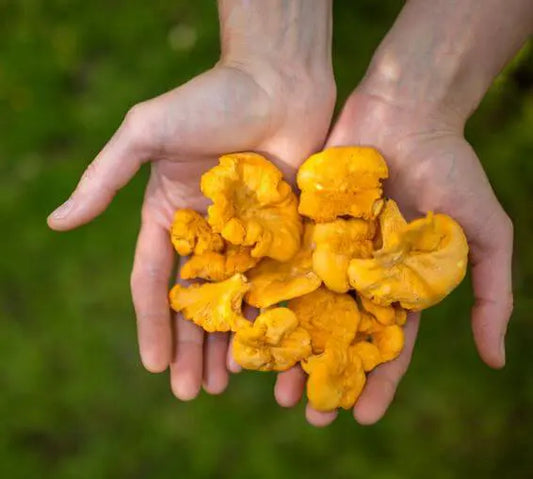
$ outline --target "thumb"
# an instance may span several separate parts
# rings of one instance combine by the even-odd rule
[[[118,190],[127,184],[139,169],[143,162],[148,161],[151,150],[150,138],[145,127],[151,120],[147,117],[148,109],[142,103],[133,107],[128,113],[117,131],[97,156],[89,165],[83,174],[77,186],[69,199],[49,215],[47,221],[50,228],[61,231],[75,228],[92,220],[105,210]]]

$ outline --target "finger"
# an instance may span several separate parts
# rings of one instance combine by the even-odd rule
[[[203,338],[204,334],[202,329],[193,323],[182,318],[180,314],[175,314],[174,339],[175,348],[174,357],[170,365],[171,387],[174,395],[179,399],[185,401],[194,399],[198,394],[202,385],[203,345]]]
[[[89,222],[105,210],[118,190],[127,184],[139,169],[143,161],[149,159],[149,140],[144,126],[151,120],[146,117],[143,105],[132,108],[128,114],[122,124],[113,136],[84,172],[75,190],[66,202],[48,216],[48,225],[55,230],[68,230]]]
[[[204,334],[204,330],[191,321],[184,319],[180,313],[174,314],[173,333],[174,354],[170,366],[170,374],[171,388],[175,396],[179,399],[185,401],[194,399],[200,391],[203,375],[203,356]],[[177,283],[184,283],[178,275]]]
[[[228,370],[233,373],[237,373],[241,371],[242,367],[235,361],[233,354],[233,350],[234,334],[231,335],[230,344],[227,353],[227,357],[226,361]],[[259,313],[258,309],[251,306],[245,303],[243,306],[243,313],[244,317],[250,321],[254,321]]]
[[[279,405],[283,407],[294,407],[300,401],[304,391],[306,376],[304,372],[298,364],[289,370],[279,373],[276,380],[274,391],[275,398]]]
[[[236,362],[233,356],[233,350],[234,334],[232,333],[230,337],[229,344],[226,361],[227,363],[227,368],[230,372],[234,373],[238,373],[242,371],[242,367]]]
[[[324,427],[332,423],[336,419],[337,415],[337,411],[319,411],[315,409],[309,404],[307,404],[305,413],[307,421],[312,425],[316,427]]]
[[[206,392],[210,394],[220,394],[225,390],[228,384],[228,371],[226,367],[226,360],[228,348],[228,333],[221,333],[217,332],[206,334],[204,348],[204,369],[203,386]]]
[[[171,318],[168,299],[168,284],[173,264],[173,253],[166,229],[152,221],[147,220],[142,222],[137,242],[133,268],[131,276],[131,289],[133,302],[136,313],[139,347],[142,362],[147,369],[152,372],[160,372],[166,369],[170,362],[172,350]]]
[[[479,242],[472,242],[470,259],[472,264],[471,272],[475,301],[472,311],[472,326],[475,342],[479,353],[483,361],[488,365],[494,368],[502,368],[505,364],[505,335],[513,307],[512,280],[512,273],[513,228],[509,219],[504,215],[493,230],[493,234],[485,238],[483,243]]]
[[[405,345],[399,357],[392,361],[379,366],[368,375],[366,384],[361,395],[355,405],[353,411],[354,417],[360,424],[365,425],[373,424],[382,418],[393,399],[397,388],[410,363],[418,330],[420,315],[419,313],[410,313],[404,329],[405,337]]]

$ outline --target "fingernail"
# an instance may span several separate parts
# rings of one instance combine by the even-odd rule
[[[72,209],[74,203],[73,202],[72,198],[70,198],[50,214],[51,219],[63,219],[69,214]]]

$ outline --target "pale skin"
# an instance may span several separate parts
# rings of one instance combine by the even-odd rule
[[[172,392],[181,400],[190,400],[197,396],[202,386],[208,393],[219,394],[226,388],[228,381],[226,362],[228,339],[226,334],[206,334],[192,323],[169,312],[168,285],[176,256],[169,241],[169,229],[175,209],[189,207],[203,212],[208,204],[198,188],[201,174],[216,164],[218,156],[231,151],[259,151],[274,161],[288,178],[294,178],[297,167],[307,156],[321,148],[326,138],[335,104],[335,85],[331,65],[331,2],[322,0],[300,0],[287,2],[275,0],[252,4],[246,1],[224,0],[219,2],[222,55],[215,67],[174,90],[132,108],[115,134],[87,169],[69,200],[48,218],[49,226],[57,230],[68,230],[90,221],[105,210],[118,190],[130,180],[144,163],[151,162],[151,172],[141,212],[141,222],[131,279],[132,296],[137,318],[139,348],[142,362],[149,371],[162,372],[169,367]]]
[[[172,392],[182,400],[194,399],[201,387],[212,394],[223,392],[228,382],[226,359],[229,343],[225,334],[204,335],[196,326],[170,314],[166,292],[175,257],[167,235],[174,209],[188,206],[201,210],[206,206],[197,187],[201,173],[216,163],[216,156],[232,151],[255,150],[273,159],[289,178],[309,154],[323,148],[336,98],[330,55],[331,27],[331,2],[322,0],[270,0],[266,1],[226,0],[220,2],[222,58],[214,68],[175,90],[131,108],[120,128],[88,168],[68,202],[49,216],[49,225],[56,230],[69,230],[89,221],[105,210],[116,192],[127,183],[143,163],[151,161],[151,173],[142,209],[142,221],[131,280],[133,301],[136,310],[141,358],[148,371],[159,372],[170,366]],[[431,210],[450,214],[460,222],[468,236],[475,301],[472,311],[472,328],[479,355],[490,367],[501,368],[505,363],[504,337],[512,308],[511,260],[512,252],[512,224],[500,205],[475,154],[463,135],[463,127],[497,74],[530,35],[533,27],[533,3],[529,0],[410,0],[376,53],[365,78],[349,98],[327,141],[327,145],[360,144],[376,146],[386,157],[392,173],[385,192],[396,200],[409,219]],[[383,417],[410,362],[418,328],[419,315],[411,315],[405,328],[406,346],[399,358],[372,371],[364,391],[353,410],[356,421],[369,425]],[[295,406],[304,392],[305,376],[298,367],[279,375],[274,392],[280,406]],[[335,419],[336,412],[322,413],[307,407],[306,414],[309,423],[322,427]],[[228,369],[238,370],[229,357]]]
[[[513,239],[512,223],[500,205],[475,153],[463,136],[464,125],[503,66],[511,59],[533,30],[533,3],[527,0],[490,0],[481,2],[474,0],[410,0],[377,51],[364,79],[349,98],[327,141],[328,145],[370,144],[376,146],[387,159],[391,174],[386,187],[386,194],[397,200],[404,214],[410,219],[430,210],[447,213],[460,222],[468,238],[474,298],[471,321],[475,343],[481,358],[489,367],[500,368],[505,365],[505,336],[513,305],[511,270]],[[354,408],[354,416],[360,424],[373,424],[381,418],[392,401],[400,380],[409,366],[418,329],[419,315],[411,315],[405,328],[406,344],[400,357],[379,367],[370,374],[365,388]],[[287,404],[292,404],[301,393],[301,372],[293,371],[280,375],[276,388],[278,394],[287,390]],[[334,421],[337,412],[323,413],[307,408],[307,418],[313,425],[324,426]]]

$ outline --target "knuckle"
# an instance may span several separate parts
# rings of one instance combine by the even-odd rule
[[[392,398],[395,394],[402,376],[399,374],[394,376],[390,374],[383,375],[382,389]]]
[[[94,185],[98,180],[99,162],[98,158],[94,160],[87,166],[80,179],[79,186],[82,188],[86,187],[90,185]]]
[[[403,359],[398,364],[397,374],[396,375],[394,379],[395,381],[395,386],[397,387],[402,378],[404,377],[407,372],[409,368],[410,362],[410,356],[405,358],[400,358]]]
[[[502,227],[502,232],[505,238],[508,242],[512,243],[514,235],[514,225],[510,217],[505,213],[503,215],[502,224],[501,229]]]
[[[413,352],[413,348],[409,348],[405,345],[401,354],[394,361],[390,363],[392,367],[388,375],[390,379],[394,382],[396,388],[403,377],[404,377],[408,370],[411,362]]]
[[[510,317],[513,311],[514,307],[514,297],[512,292],[508,292],[505,296],[503,300],[503,310],[504,314],[508,317]]]
[[[142,303],[141,298],[143,293],[143,289],[140,276],[132,274],[130,278],[130,288],[132,301],[135,309],[138,310],[140,304]]]
[[[139,103],[130,108],[126,114],[123,121],[124,125],[130,127],[134,127],[138,125],[142,120],[144,112],[144,107],[143,103]]]
[[[495,204],[489,211],[486,221],[486,227],[497,231],[500,236],[507,239],[512,238],[514,227],[512,220],[499,204]]]
[[[178,334],[178,338],[177,343],[183,346],[187,345],[193,349],[199,350],[198,349],[202,350],[203,348],[204,339],[203,335],[197,335],[185,337],[180,337]]]
[[[80,179],[77,189],[79,191],[86,191],[90,190],[103,197],[112,198],[116,192],[116,188],[109,184],[108,178],[103,174],[104,170],[101,157],[97,157],[87,166]]]
[[[137,323],[140,324],[154,326],[163,325],[167,323],[169,319],[168,311],[146,310],[136,310],[136,315]]]
[[[141,146],[145,145],[149,139],[149,134],[148,129],[149,125],[148,116],[148,110],[145,103],[139,103],[130,108],[126,114],[122,123],[122,128],[132,142],[137,146]]]
[[[507,214],[498,204],[490,208],[490,212],[483,224],[479,233],[479,244],[484,252],[489,252],[493,253],[512,250],[514,234],[514,226],[512,220]]]
[[[140,277],[135,268],[131,273],[130,276],[130,287],[132,294],[134,301],[135,299],[136,293],[139,289],[139,283]]]
[[[147,265],[149,266],[138,267],[134,267],[130,276],[130,287],[134,302],[136,297],[145,292],[149,283],[151,288],[158,287],[166,288],[168,280],[166,269],[153,265]]]

